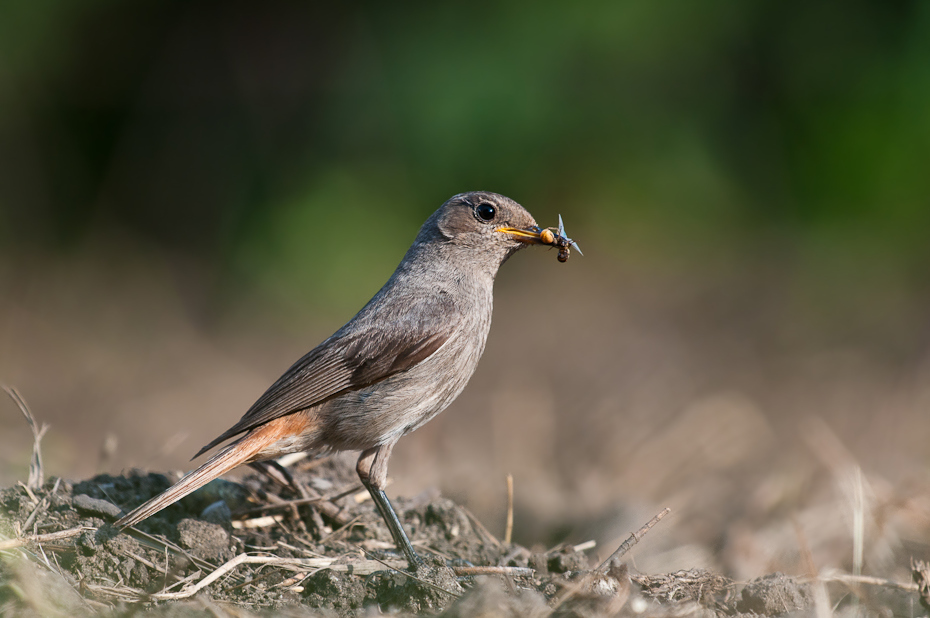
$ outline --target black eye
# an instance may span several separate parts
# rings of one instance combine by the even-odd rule
[[[476,214],[481,220],[486,221],[490,221],[494,218],[496,214],[496,210],[494,206],[488,203],[482,203],[477,206],[475,210]]]

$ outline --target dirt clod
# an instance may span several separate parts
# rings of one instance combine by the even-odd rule
[[[567,573],[586,570],[590,568],[587,558],[584,554],[575,551],[569,547],[555,550],[546,555],[546,564],[548,572],[555,573]]]
[[[375,574],[369,580],[374,592],[373,598],[383,612],[393,612],[402,611],[414,613],[428,612],[433,613],[448,606],[464,592],[453,571],[440,561],[422,565],[413,573],[383,571]]]
[[[180,539],[180,545],[190,550],[193,555],[208,561],[226,561],[232,557],[229,534],[222,526],[201,520],[187,518],[180,521],[177,526]]]
[[[335,610],[343,613],[363,607],[366,596],[366,584],[363,579],[344,573],[340,573],[327,569],[322,569],[305,580],[303,584],[304,588],[303,597],[307,605],[314,608]]]
[[[740,599],[737,604],[737,609],[741,612],[765,615],[776,615],[809,608],[813,606],[813,598],[809,585],[799,584],[792,579],[782,573],[774,573],[754,580],[743,588]]]
[[[501,618],[540,618],[551,615],[551,611],[543,595],[533,590],[518,589],[511,592],[505,591],[499,580],[489,577],[480,577],[464,595],[441,614],[442,618],[469,618],[477,616],[493,616]]]

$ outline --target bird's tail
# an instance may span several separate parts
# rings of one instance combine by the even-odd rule
[[[202,465],[184,476],[174,485],[162,493],[146,502],[117,521],[114,525],[123,528],[134,525],[167,507],[239,465],[252,460],[278,438],[270,432],[259,431],[247,435],[238,441],[221,449]]]

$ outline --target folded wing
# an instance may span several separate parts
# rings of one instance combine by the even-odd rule
[[[236,424],[201,449],[194,458],[226,440],[277,418],[315,406],[349,391],[364,388],[410,368],[429,357],[448,340],[458,323],[452,302],[444,293],[393,310],[383,306],[375,312],[370,304],[348,324],[296,362],[259,398]],[[378,320],[366,319],[373,314],[380,315]]]

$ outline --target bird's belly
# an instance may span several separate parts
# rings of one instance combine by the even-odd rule
[[[321,423],[321,444],[336,449],[366,449],[374,446],[396,442],[400,437],[420,427],[442,411],[461,393],[474,371],[484,346],[485,337],[466,332],[464,340],[451,339],[430,357],[412,368],[365,388],[347,393],[325,403],[318,409]]]

